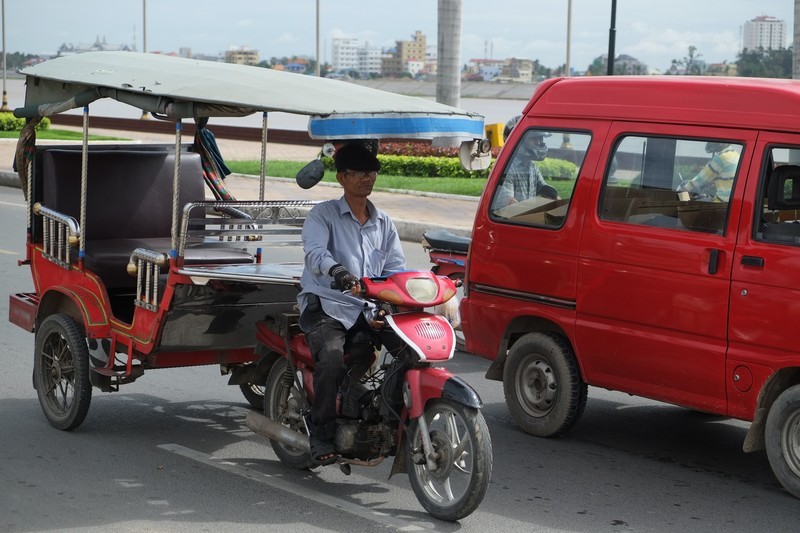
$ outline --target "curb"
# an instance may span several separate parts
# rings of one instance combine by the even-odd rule
[[[21,186],[18,175],[16,172],[5,170],[0,170],[0,186],[4,186],[17,188],[21,188]]]
[[[424,223],[397,218],[392,218],[401,240],[407,242],[421,242],[424,232],[431,229],[445,229],[454,234],[464,237],[471,237],[472,228],[446,226],[430,223]],[[477,198],[455,195],[448,195],[437,193],[431,193],[412,191],[383,190],[386,192],[390,192],[398,194],[405,194],[425,197],[448,198],[455,198],[464,200],[477,201]],[[0,186],[20,188],[20,183],[17,173],[9,170],[0,170]],[[334,187],[334,184],[321,182],[316,186],[323,186]],[[248,175],[236,174],[236,176],[257,179],[258,177]],[[285,181],[285,178],[266,177],[267,180],[281,180]]]

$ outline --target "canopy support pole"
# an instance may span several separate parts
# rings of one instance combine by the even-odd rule
[[[266,163],[267,132],[268,130],[268,112],[263,112],[262,127],[261,159],[260,177],[259,196],[259,201],[264,201],[265,191]]]
[[[179,218],[180,176],[181,139],[182,129],[182,124],[179,119],[175,124],[175,159],[173,179],[173,197],[172,214],[171,245],[170,255],[174,261],[177,258],[179,222]]]
[[[80,212],[80,220],[79,263],[81,270],[83,269],[83,263],[85,256],[85,248],[87,231],[86,230],[87,185],[88,183],[88,133],[89,111],[89,105],[84,105],[83,112],[82,143],[81,170]]]

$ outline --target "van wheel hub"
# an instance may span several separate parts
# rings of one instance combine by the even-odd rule
[[[532,359],[524,367],[520,373],[518,390],[521,397],[521,403],[532,416],[542,416],[551,410],[555,402],[557,394],[557,388],[556,377],[552,368],[547,362],[541,359]]]

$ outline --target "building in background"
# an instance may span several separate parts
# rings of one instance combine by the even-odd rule
[[[359,50],[362,46],[357,38],[332,38],[331,66],[334,72],[339,72],[343,73],[353,71],[358,71],[359,61]]]
[[[396,41],[396,47],[390,50],[384,56],[382,60],[382,75],[389,77],[398,77],[409,72],[408,67],[410,65],[416,66],[419,62],[425,63],[427,58],[427,44],[425,35],[420,31],[416,31],[411,40],[407,41]]]
[[[57,57],[70,55],[87,52],[102,51],[136,51],[135,45],[119,44],[111,44],[106,41],[106,37],[97,36],[95,43],[81,43],[75,44],[69,43],[63,43],[59,48],[56,55]]]
[[[747,50],[770,49],[774,50],[786,48],[786,25],[785,21],[769,16],[760,16],[744,23],[742,34],[742,49]]]
[[[260,60],[258,51],[247,47],[239,47],[233,46],[225,51],[225,62],[228,63],[248,65],[254,66],[258,64]]]
[[[381,75],[382,61],[382,51],[377,47],[368,45],[370,43],[361,44],[359,40],[354,38],[334,38],[332,42],[332,49],[331,66],[335,77],[346,75],[351,76],[356,73],[359,78],[365,79]]]

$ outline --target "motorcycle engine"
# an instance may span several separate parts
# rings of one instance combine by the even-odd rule
[[[396,452],[395,439],[396,425],[390,426],[381,421],[374,424],[359,420],[349,420],[338,418],[335,437],[335,448],[337,452],[346,457],[363,460],[369,460],[379,456],[390,456]]]

